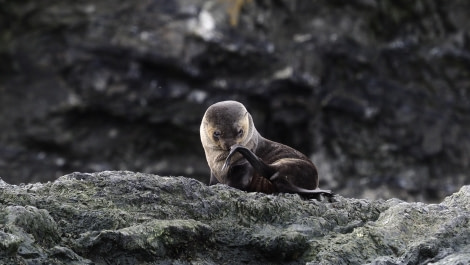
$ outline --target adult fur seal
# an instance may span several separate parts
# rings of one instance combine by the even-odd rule
[[[251,116],[242,103],[234,101],[222,101],[210,106],[205,113],[200,128],[200,134],[207,161],[211,171],[210,181],[209,185],[221,183],[246,191],[255,192],[272,193],[281,192],[317,196],[323,194],[329,196],[333,195],[330,191],[318,189],[318,174],[315,166],[306,156],[291,147],[266,139],[260,135],[256,129]]]

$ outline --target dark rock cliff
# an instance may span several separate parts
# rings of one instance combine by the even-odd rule
[[[470,260],[470,186],[465,186],[439,204],[409,203],[395,199],[385,200],[349,199],[339,196],[334,197],[332,201],[303,200],[297,195],[289,194],[271,195],[243,192],[224,185],[207,186],[194,179],[181,177],[160,177],[155,175],[127,172],[108,172],[91,174],[75,173],[61,177],[54,182],[16,186],[0,181],[0,264],[219,264],[442,264],[467,264]]]
[[[309,155],[319,167],[322,187],[332,189],[342,195],[366,198],[399,198],[407,200],[438,201],[469,183],[470,155],[470,55],[468,1],[419,0],[410,2],[393,0],[317,1],[291,0],[264,1],[197,0],[157,1],[80,1],[1,1],[0,26],[0,176],[9,183],[32,182],[50,180],[73,171],[130,170],[167,175],[185,175],[207,182],[208,173],[198,135],[199,122],[207,106],[217,101],[231,99],[242,101],[252,113],[259,130],[266,137],[292,146]]]

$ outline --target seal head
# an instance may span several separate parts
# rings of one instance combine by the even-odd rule
[[[211,185],[218,182],[225,183],[227,182],[226,176],[227,170],[223,168],[223,164],[227,157],[232,146],[237,145],[243,146],[255,152],[258,144],[258,133],[254,125],[252,117],[246,109],[243,104],[235,101],[223,101],[212,105],[207,109],[203,117],[200,128],[200,134],[201,140],[206,156],[208,164],[211,169]],[[232,158],[232,165],[236,165],[244,162],[241,155],[239,154]]]

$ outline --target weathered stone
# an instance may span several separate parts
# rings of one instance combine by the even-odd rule
[[[381,200],[349,199],[337,195],[330,201],[305,200],[295,194],[270,195],[244,192],[223,185],[207,186],[194,179],[179,177],[163,177],[147,174],[118,171],[109,171],[90,174],[76,173],[64,176],[53,182],[15,186],[0,182],[0,261],[4,264],[28,263],[33,264],[214,264],[264,264],[268,263],[303,264],[453,264],[457,262],[468,263],[470,259],[468,254],[470,242],[470,186],[465,186],[439,204],[409,203],[395,199]]]

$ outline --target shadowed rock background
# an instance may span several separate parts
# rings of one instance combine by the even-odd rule
[[[347,197],[389,198],[394,197],[412,201],[439,201],[469,182],[470,156],[470,20],[468,13],[470,2],[434,0],[418,1],[375,0],[335,1],[279,0],[235,1],[224,0],[66,1],[0,1],[0,177],[8,183],[47,181],[73,171],[85,172],[122,169],[167,175],[182,175],[208,182],[209,175],[198,133],[199,123],[206,108],[217,101],[231,99],[242,101],[252,114],[259,131],[267,138],[287,144],[309,155],[319,168],[321,185]]]

